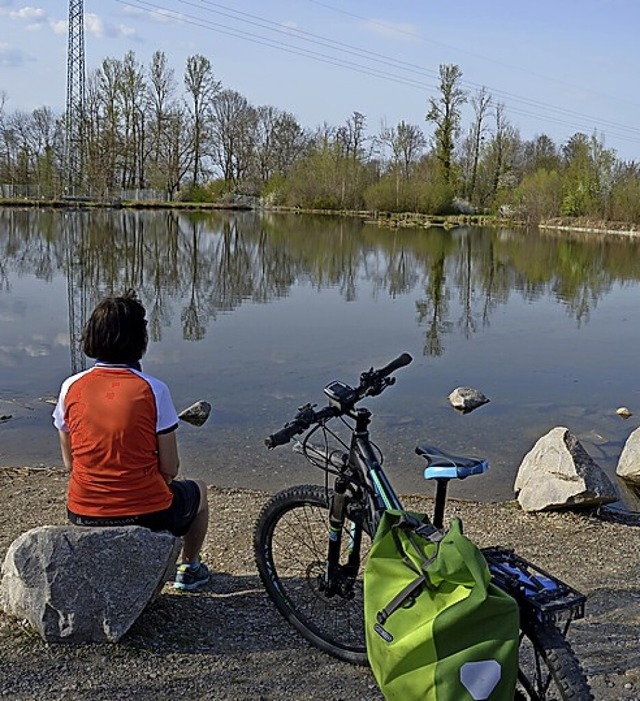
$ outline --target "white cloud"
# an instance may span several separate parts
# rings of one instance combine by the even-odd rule
[[[45,20],[47,14],[45,10],[41,8],[36,8],[28,6],[16,11],[10,11],[8,16],[12,19],[33,21],[34,20],[41,22]]]
[[[87,32],[100,39],[104,34],[104,26],[102,20],[99,16],[94,13],[85,13],[84,18],[85,28]]]
[[[63,35],[67,33],[68,29],[68,22],[63,20],[58,20],[54,21],[50,21],[50,26],[55,35]]]
[[[116,28],[117,34],[122,37],[127,38],[136,38],[136,30],[132,27],[125,25],[120,24]]]
[[[0,352],[1,364],[9,366],[14,366],[21,355],[25,355],[33,358],[50,356],[50,348],[43,344],[30,344],[20,343],[14,348],[7,346],[0,346]]]

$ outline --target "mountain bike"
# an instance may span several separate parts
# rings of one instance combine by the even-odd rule
[[[357,404],[363,399],[376,396],[395,383],[392,373],[413,361],[406,352],[381,369],[363,372],[356,387],[334,380],[323,389],[329,403],[321,409],[310,403],[300,407],[294,418],[264,441],[269,449],[289,443],[297,435],[305,436],[295,442],[294,450],[324,472],[324,484],[292,486],[276,494],[263,506],[256,522],[253,541],[257,567],[264,586],[281,614],[312,645],[346,662],[367,664],[364,627],[363,573],[367,555],[383,511],[404,508],[383,469],[383,453],[370,437],[371,411]],[[536,701],[567,700],[589,701],[593,698],[581,667],[566,637],[570,622],[583,617],[587,597],[512,551],[498,546],[482,549],[494,582],[517,601],[520,614],[519,666],[516,699]],[[435,483],[432,525],[442,530],[449,481],[487,472],[487,460],[450,454],[432,445],[420,444],[415,452],[426,460],[424,478]]]

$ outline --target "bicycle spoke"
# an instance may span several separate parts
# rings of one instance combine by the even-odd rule
[[[327,495],[317,487],[301,489],[292,489],[293,494],[283,499],[283,503],[274,505],[274,513],[267,512],[267,525],[261,528],[268,531],[267,548],[262,540],[257,550],[259,566],[269,592],[287,618],[307,637],[316,644],[319,637],[336,655],[335,648],[349,650],[345,655],[362,663],[365,659],[362,573],[364,561],[368,552],[368,546],[362,547],[359,570],[356,580],[352,581],[346,569],[353,540],[353,523],[347,519],[343,535],[340,561],[335,575],[337,579],[328,595],[326,589],[326,564],[329,540]]]

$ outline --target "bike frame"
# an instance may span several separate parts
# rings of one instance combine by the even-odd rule
[[[329,541],[325,585],[325,594],[349,595],[350,587],[349,579],[357,576],[363,529],[373,537],[384,511],[388,509],[402,510],[403,506],[386,475],[370,439],[369,427],[372,412],[360,406],[349,415],[356,422],[353,427],[348,458],[341,467],[334,484],[334,490],[329,512]],[[553,620],[557,624],[564,618],[566,631],[571,621],[583,617],[586,597],[543,570],[507,549],[494,547],[482,549],[494,582],[518,601],[523,620],[532,622]],[[351,484],[362,486],[366,492],[366,516],[350,523],[347,565],[341,565],[340,556],[345,522],[349,516],[347,491]],[[442,529],[448,484],[451,478],[437,478],[432,523],[437,528]],[[315,451],[322,453],[322,448],[314,446]]]

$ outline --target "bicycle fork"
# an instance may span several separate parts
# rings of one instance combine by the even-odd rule
[[[362,526],[350,520],[349,532],[345,532],[345,524],[347,520],[347,488],[350,480],[342,477],[337,477],[334,487],[334,492],[329,512],[329,539],[326,566],[322,588],[324,593],[328,598],[337,595],[347,598],[353,597],[353,584],[358,573],[360,562],[360,557]],[[347,558],[345,564],[341,564],[340,559],[343,548],[343,539],[346,535],[348,539],[346,546]]]

